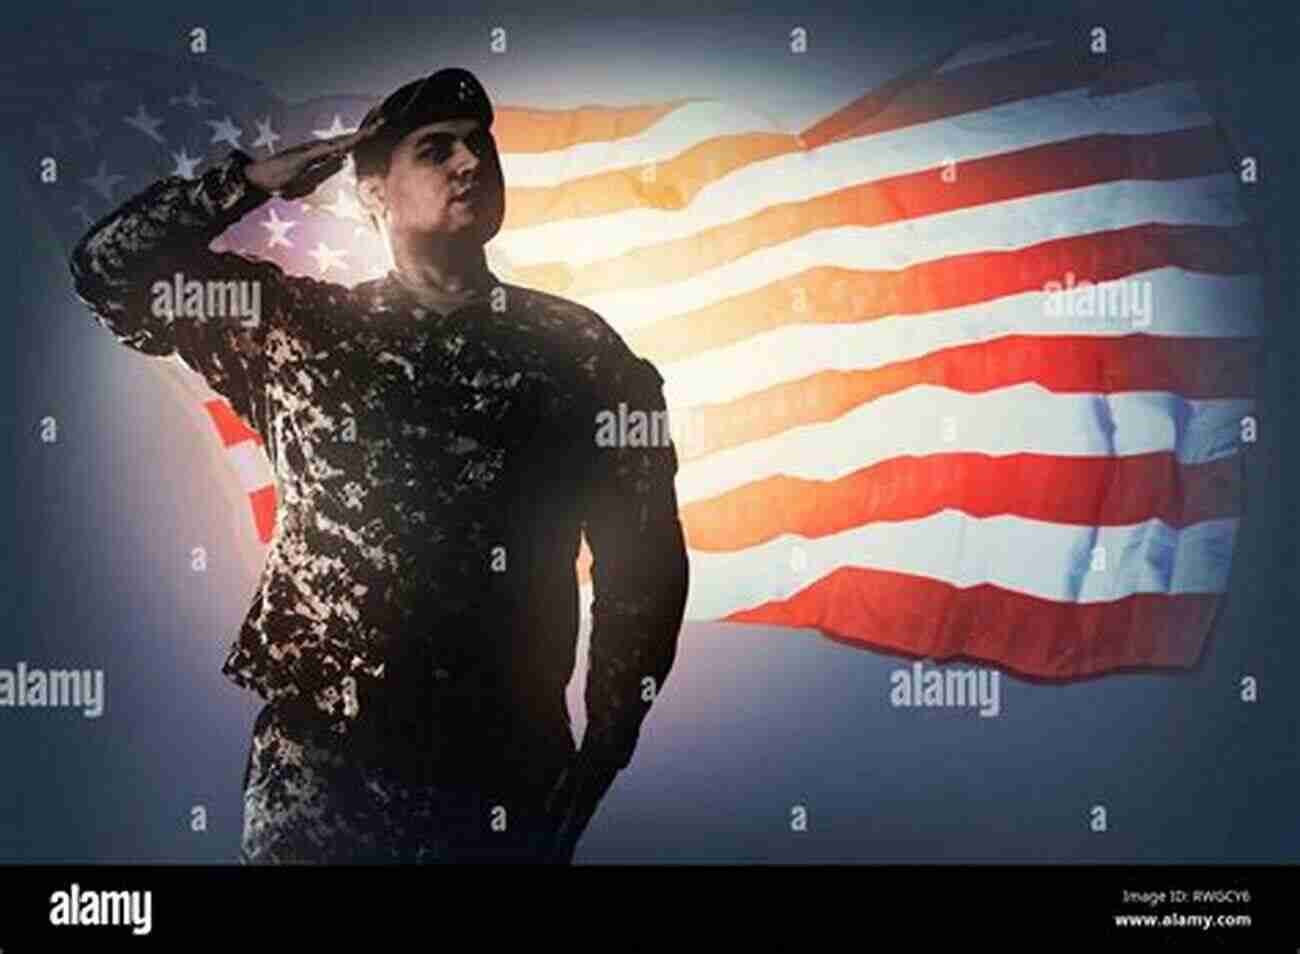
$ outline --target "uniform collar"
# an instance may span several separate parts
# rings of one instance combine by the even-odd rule
[[[472,294],[464,298],[450,298],[445,301],[425,298],[412,289],[401,280],[394,269],[389,271],[382,280],[377,291],[392,304],[405,308],[423,309],[434,314],[449,316],[462,309],[476,304],[485,299],[493,288],[501,285],[500,280],[490,269],[486,269],[482,283],[474,289]]]

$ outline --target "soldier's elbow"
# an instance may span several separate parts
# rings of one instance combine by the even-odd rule
[[[96,250],[95,241],[99,233],[98,230],[92,230],[82,237],[74,249],[68,262],[75,292],[82,301],[93,307],[105,298],[108,286],[102,274],[101,257]]]

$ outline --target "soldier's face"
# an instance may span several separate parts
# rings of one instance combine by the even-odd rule
[[[391,233],[414,237],[441,233],[483,246],[501,227],[504,211],[504,181],[494,139],[476,118],[439,121],[416,129],[403,138],[391,153],[388,173],[362,189],[370,192],[372,208],[376,208]]]

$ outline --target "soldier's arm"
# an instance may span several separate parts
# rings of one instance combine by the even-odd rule
[[[193,181],[173,176],[160,180],[91,227],[73,251],[70,264],[76,291],[97,319],[123,343],[143,353],[158,356],[177,354],[224,396],[247,423],[260,430],[256,418],[267,335],[276,327],[291,331],[290,322],[332,307],[342,289],[307,278],[289,277],[273,263],[232,253],[215,253],[208,247],[217,236],[274,194],[290,198],[304,196],[341,167],[347,151],[383,125],[375,121],[354,133],[295,146],[256,162],[237,149]],[[228,302],[231,291],[257,289],[257,316],[190,314],[184,299],[167,301],[165,286],[174,287],[179,274],[182,291],[189,280],[202,283],[205,299],[210,285]]]
[[[678,457],[665,429],[651,427],[646,436],[663,438],[657,446],[596,446],[584,528],[592,554],[593,601],[588,674],[585,695],[588,723],[582,746],[585,756],[616,771],[630,763],[643,720],[666,680],[675,658],[689,582],[688,560],[674,485]],[[619,342],[620,355],[597,389],[608,400],[605,409],[616,414],[620,400],[632,411],[663,415],[665,411],[662,379],[652,364],[635,357]]]
[[[230,401],[242,418],[249,419],[258,389],[258,353],[285,302],[285,274],[272,263],[209,250],[212,240],[271,196],[248,181],[243,172],[250,158],[236,150],[193,181],[172,175],[155,183],[92,226],[75,247],[70,262],[76,292],[98,321],[124,344],[147,355],[162,356],[177,354]],[[161,286],[174,290],[178,273],[182,282],[256,282],[258,311],[255,322],[244,315],[192,315]],[[225,302],[239,301],[222,290]],[[205,311],[208,296],[203,284]]]
[[[251,159],[236,149],[194,181],[173,175],[156,182],[92,226],[77,244],[69,261],[77,294],[108,329],[125,344],[147,354],[168,355],[177,350],[176,334],[182,322],[155,305],[154,283],[159,280],[171,286],[174,272],[180,271],[185,278],[247,277],[237,274],[246,260],[209,251],[210,242],[270,196],[250,183],[242,172]]]

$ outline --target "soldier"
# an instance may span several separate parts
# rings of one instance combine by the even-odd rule
[[[74,251],[71,266],[78,294],[119,341],[150,356],[181,355],[263,439],[276,477],[278,508],[266,566],[223,672],[267,700],[256,721],[244,783],[243,863],[522,860],[567,863],[600,798],[632,756],[643,719],[672,666],[687,592],[688,568],[674,487],[677,460],[673,445],[604,447],[594,439],[597,415],[625,405],[648,414],[664,411],[662,377],[593,311],[562,298],[497,280],[482,251],[504,220],[504,186],[487,95],[472,73],[446,68],[399,89],[369,113],[356,133],[294,147],[257,162],[237,149],[195,181],[164,178],[93,226]],[[384,277],[351,288],[287,274],[271,263],[207,247],[221,232],[270,198],[305,196],[341,167],[349,152],[355,160],[359,199],[390,249],[394,266]],[[256,282],[261,313],[255,322],[149,307],[149,287],[180,274],[186,282]],[[564,691],[574,669],[579,612],[575,560],[583,532],[592,550],[594,594],[585,736],[575,750]]]

